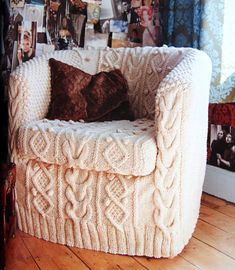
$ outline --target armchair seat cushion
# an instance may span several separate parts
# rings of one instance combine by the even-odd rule
[[[84,169],[88,170],[103,171],[125,175],[129,175],[142,176],[150,174],[154,170],[156,163],[157,151],[154,124],[154,120],[140,119],[133,121],[124,120],[118,121],[95,122],[89,123],[69,121],[50,120],[44,119],[37,121],[31,122],[20,127],[18,134],[18,151],[20,156],[29,159],[34,159],[51,164],[65,165],[70,167]]]

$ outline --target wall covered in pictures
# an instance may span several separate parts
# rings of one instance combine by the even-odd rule
[[[76,0],[9,0],[11,10],[10,27],[6,43],[6,58],[5,63],[8,70],[14,70],[16,66],[38,55],[55,50],[71,49],[75,47],[84,47],[88,46],[97,47],[125,47],[148,46],[159,46],[162,44],[161,33],[161,29],[159,17],[159,0]]]

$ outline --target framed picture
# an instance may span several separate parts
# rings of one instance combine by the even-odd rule
[[[235,104],[210,104],[209,108],[209,112],[208,143],[207,141],[208,153],[207,162],[211,165],[235,172]]]

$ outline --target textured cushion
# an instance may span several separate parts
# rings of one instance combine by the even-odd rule
[[[87,119],[86,105],[86,101],[81,91],[82,89],[86,88],[91,81],[92,75],[86,73],[81,70],[67,64],[61,62],[54,59],[49,59],[49,63],[51,70],[51,88],[52,86],[51,101],[47,118],[50,119],[71,120]]]
[[[101,72],[95,75],[91,75],[82,71],[82,70],[61,62],[54,59],[50,59],[49,62],[51,70],[51,82],[52,90],[51,101],[47,117],[48,119],[71,120],[77,121],[83,119],[86,121],[106,120],[119,119],[130,119],[128,96],[127,94],[128,88],[126,80],[121,73],[120,70],[112,70],[109,72]],[[121,108],[117,110],[120,106]]]
[[[115,112],[117,108],[121,106],[124,102],[129,104],[128,101],[128,97],[127,93],[128,89],[128,85],[126,80],[122,74],[120,70],[115,69],[109,72],[101,72],[93,76],[91,82],[85,90],[84,88],[82,92],[86,98],[87,104],[87,109],[88,121],[99,120],[102,116],[106,120],[110,120],[105,118],[106,114],[108,114],[114,111]],[[117,113],[112,116],[116,119],[120,115]],[[126,112],[128,113],[129,109],[128,106]],[[125,118],[128,118],[128,114]]]
[[[29,159],[35,159],[52,164],[64,165],[88,170],[105,171],[127,175],[147,175],[153,171],[155,167],[157,152],[155,137],[154,124],[153,120],[141,119],[132,122],[127,120],[108,122],[101,122],[85,123],[69,121],[58,121],[60,120],[50,121],[45,119],[33,122],[20,127],[18,135],[18,149],[20,156]]]

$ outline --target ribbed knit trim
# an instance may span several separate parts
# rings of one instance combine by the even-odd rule
[[[107,252],[115,254],[122,254],[131,255],[146,256],[158,258],[163,257],[172,257],[177,255],[182,250],[183,246],[181,242],[174,241],[174,237],[170,240],[172,245],[171,254],[167,253],[164,253],[165,248],[161,244],[163,240],[163,235],[156,226],[154,227],[148,226],[140,227],[124,226],[123,231],[121,231],[112,226],[103,225],[99,226],[89,222],[83,222],[79,220],[74,221],[74,222],[69,219],[65,220],[61,218],[49,217],[43,217],[36,212],[28,211],[23,207],[17,207],[18,225],[20,230],[33,236],[56,243],[99,251]]]

